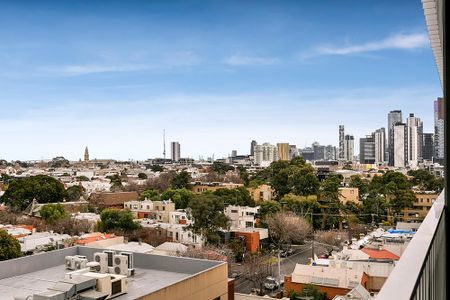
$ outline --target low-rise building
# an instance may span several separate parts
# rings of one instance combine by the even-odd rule
[[[155,201],[147,200],[140,201],[134,200],[136,201],[129,201],[124,203],[123,206],[124,208],[129,210],[133,213],[136,218],[141,219],[152,219],[158,221],[158,222],[169,223],[170,219],[170,213],[175,211],[175,204],[170,200]]]
[[[400,217],[403,221],[408,222],[414,222],[421,221],[425,218],[434,202],[438,198],[439,194],[432,191],[416,191],[415,194],[416,198],[414,202],[412,207],[410,208],[403,209]]]
[[[259,206],[255,207],[241,206],[236,206],[230,205],[225,208],[225,214],[230,220],[230,229],[238,229],[253,228],[258,226],[259,220],[258,213],[259,215]]]
[[[232,189],[244,186],[243,184],[234,183],[214,182],[192,182],[191,185],[191,190],[196,193],[201,193],[207,191],[212,191],[212,192],[222,188],[228,189]]]
[[[258,202],[272,200],[274,197],[274,191],[270,185],[266,184],[263,184],[255,188],[248,188],[250,195],[255,202]]]
[[[345,205],[348,202],[352,202],[356,204],[358,204],[360,203],[359,194],[359,190],[358,188],[346,187],[342,187],[340,188],[339,189],[339,199],[341,202],[341,203]]]

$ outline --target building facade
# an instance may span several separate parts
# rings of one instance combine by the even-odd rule
[[[402,121],[402,111],[400,110],[394,110],[388,113],[388,128],[387,126],[388,133],[388,162],[389,166],[394,166],[394,127],[396,123],[401,123]]]
[[[407,143],[408,139],[407,128],[406,124],[402,123],[396,123],[393,128],[393,159],[394,157],[393,164],[395,167],[402,168],[407,165],[408,152]]]
[[[412,112],[407,119],[407,144],[408,156],[407,154],[408,165],[412,167],[417,167],[418,163],[422,161],[422,154],[423,124],[420,118],[417,117],[416,118]]]
[[[423,141],[422,146],[423,144],[422,153],[423,160],[427,160],[430,161],[433,159],[434,151],[434,134],[432,133],[424,133],[423,136]]]
[[[363,164],[374,164],[375,162],[375,135],[374,134],[370,135],[369,135],[364,138],[360,138],[360,163]]]
[[[381,129],[377,129],[374,133],[375,147],[375,163],[379,165],[384,163],[386,160],[386,137],[385,128],[379,128]]]
[[[180,159],[180,143],[178,142],[171,142],[171,156],[172,162],[178,162]]]
[[[344,160],[347,161],[353,161],[354,153],[354,139],[353,135],[345,135],[344,140]]]
[[[345,130],[344,125],[339,125],[339,142],[338,159],[339,161],[343,161],[345,160],[344,149],[344,144]]]
[[[434,103],[434,127],[435,131],[434,142],[434,148],[435,153],[434,156],[434,160],[442,164],[444,160],[444,146],[445,148],[444,141],[444,99],[440,96]]]
[[[277,143],[278,159],[278,160],[287,161],[289,160],[289,154],[290,148],[289,143]]]

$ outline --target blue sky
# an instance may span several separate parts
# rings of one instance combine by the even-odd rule
[[[167,141],[180,141],[182,156],[226,156],[234,149],[243,154],[249,153],[250,140],[273,143],[286,141],[302,147],[315,141],[325,144],[337,144],[338,124],[345,124],[348,132],[357,139],[387,124],[387,112],[394,109],[402,109],[405,117],[411,111],[423,119],[426,133],[433,130],[433,100],[442,93],[428,39],[420,1],[94,1],[61,1],[0,1],[0,159],[45,159],[61,155],[74,160],[82,157],[84,146],[88,144],[92,158],[143,159],[162,155],[162,132],[165,127]]]

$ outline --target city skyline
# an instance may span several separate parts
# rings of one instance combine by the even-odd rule
[[[417,113],[424,123],[424,132],[433,132],[433,101],[442,94],[426,31],[421,3],[412,1],[365,3],[329,3],[327,11],[315,3],[282,2],[284,5],[229,2],[221,5],[196,2],[147,3],[136,1],[124,3],[111,1],[107,7],[101,3],[41,1],[35,4],[0,3],[0,20],[6,24],[0,32],[2,43],[0,82],[0,131],[1,137],[0,158],[9,160],[48,159],[62,154],[73,161],[83,158],[83,146],[88,144],[92,158],[143,159],[162,156],[162,130],[166,127],[168,140],[179,141],[183,146],[183,157],[212,156],[226,158],[234,148],[240,153],[249,154],[249,141],[278,143],[285,141],[295,144],[300,148],[317,141],[325,145],[338,145],[336,131],[341,123],[357,140],[386,125],[385,115],[391,110],[400,109],[404,114]],[[215,26],[206,26],[211,18],[216,19]]]

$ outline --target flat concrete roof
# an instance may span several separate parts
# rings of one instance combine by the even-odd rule
[[[71,271],[65,269],[64,260],[65,256],[78,254],[87,256],[92,261],[93,253],[103,251],[103,249],[99,249],[84,247],[73,247],[67,249],[59,250],[25,257],[17,259],[0,262],[0,294],[2,300],[26,299],[26,297],[46,290],[53,287],[59,281],[64,280],[65,274]],[[135,299],[139,298],[188,278],[202,272],[223,264],[222,262],[175,257],[171,257],[138,253],[134,254],[135,275],[128,278],[129,284],[129,288],[128,293],[114,299],[122,300]]]

